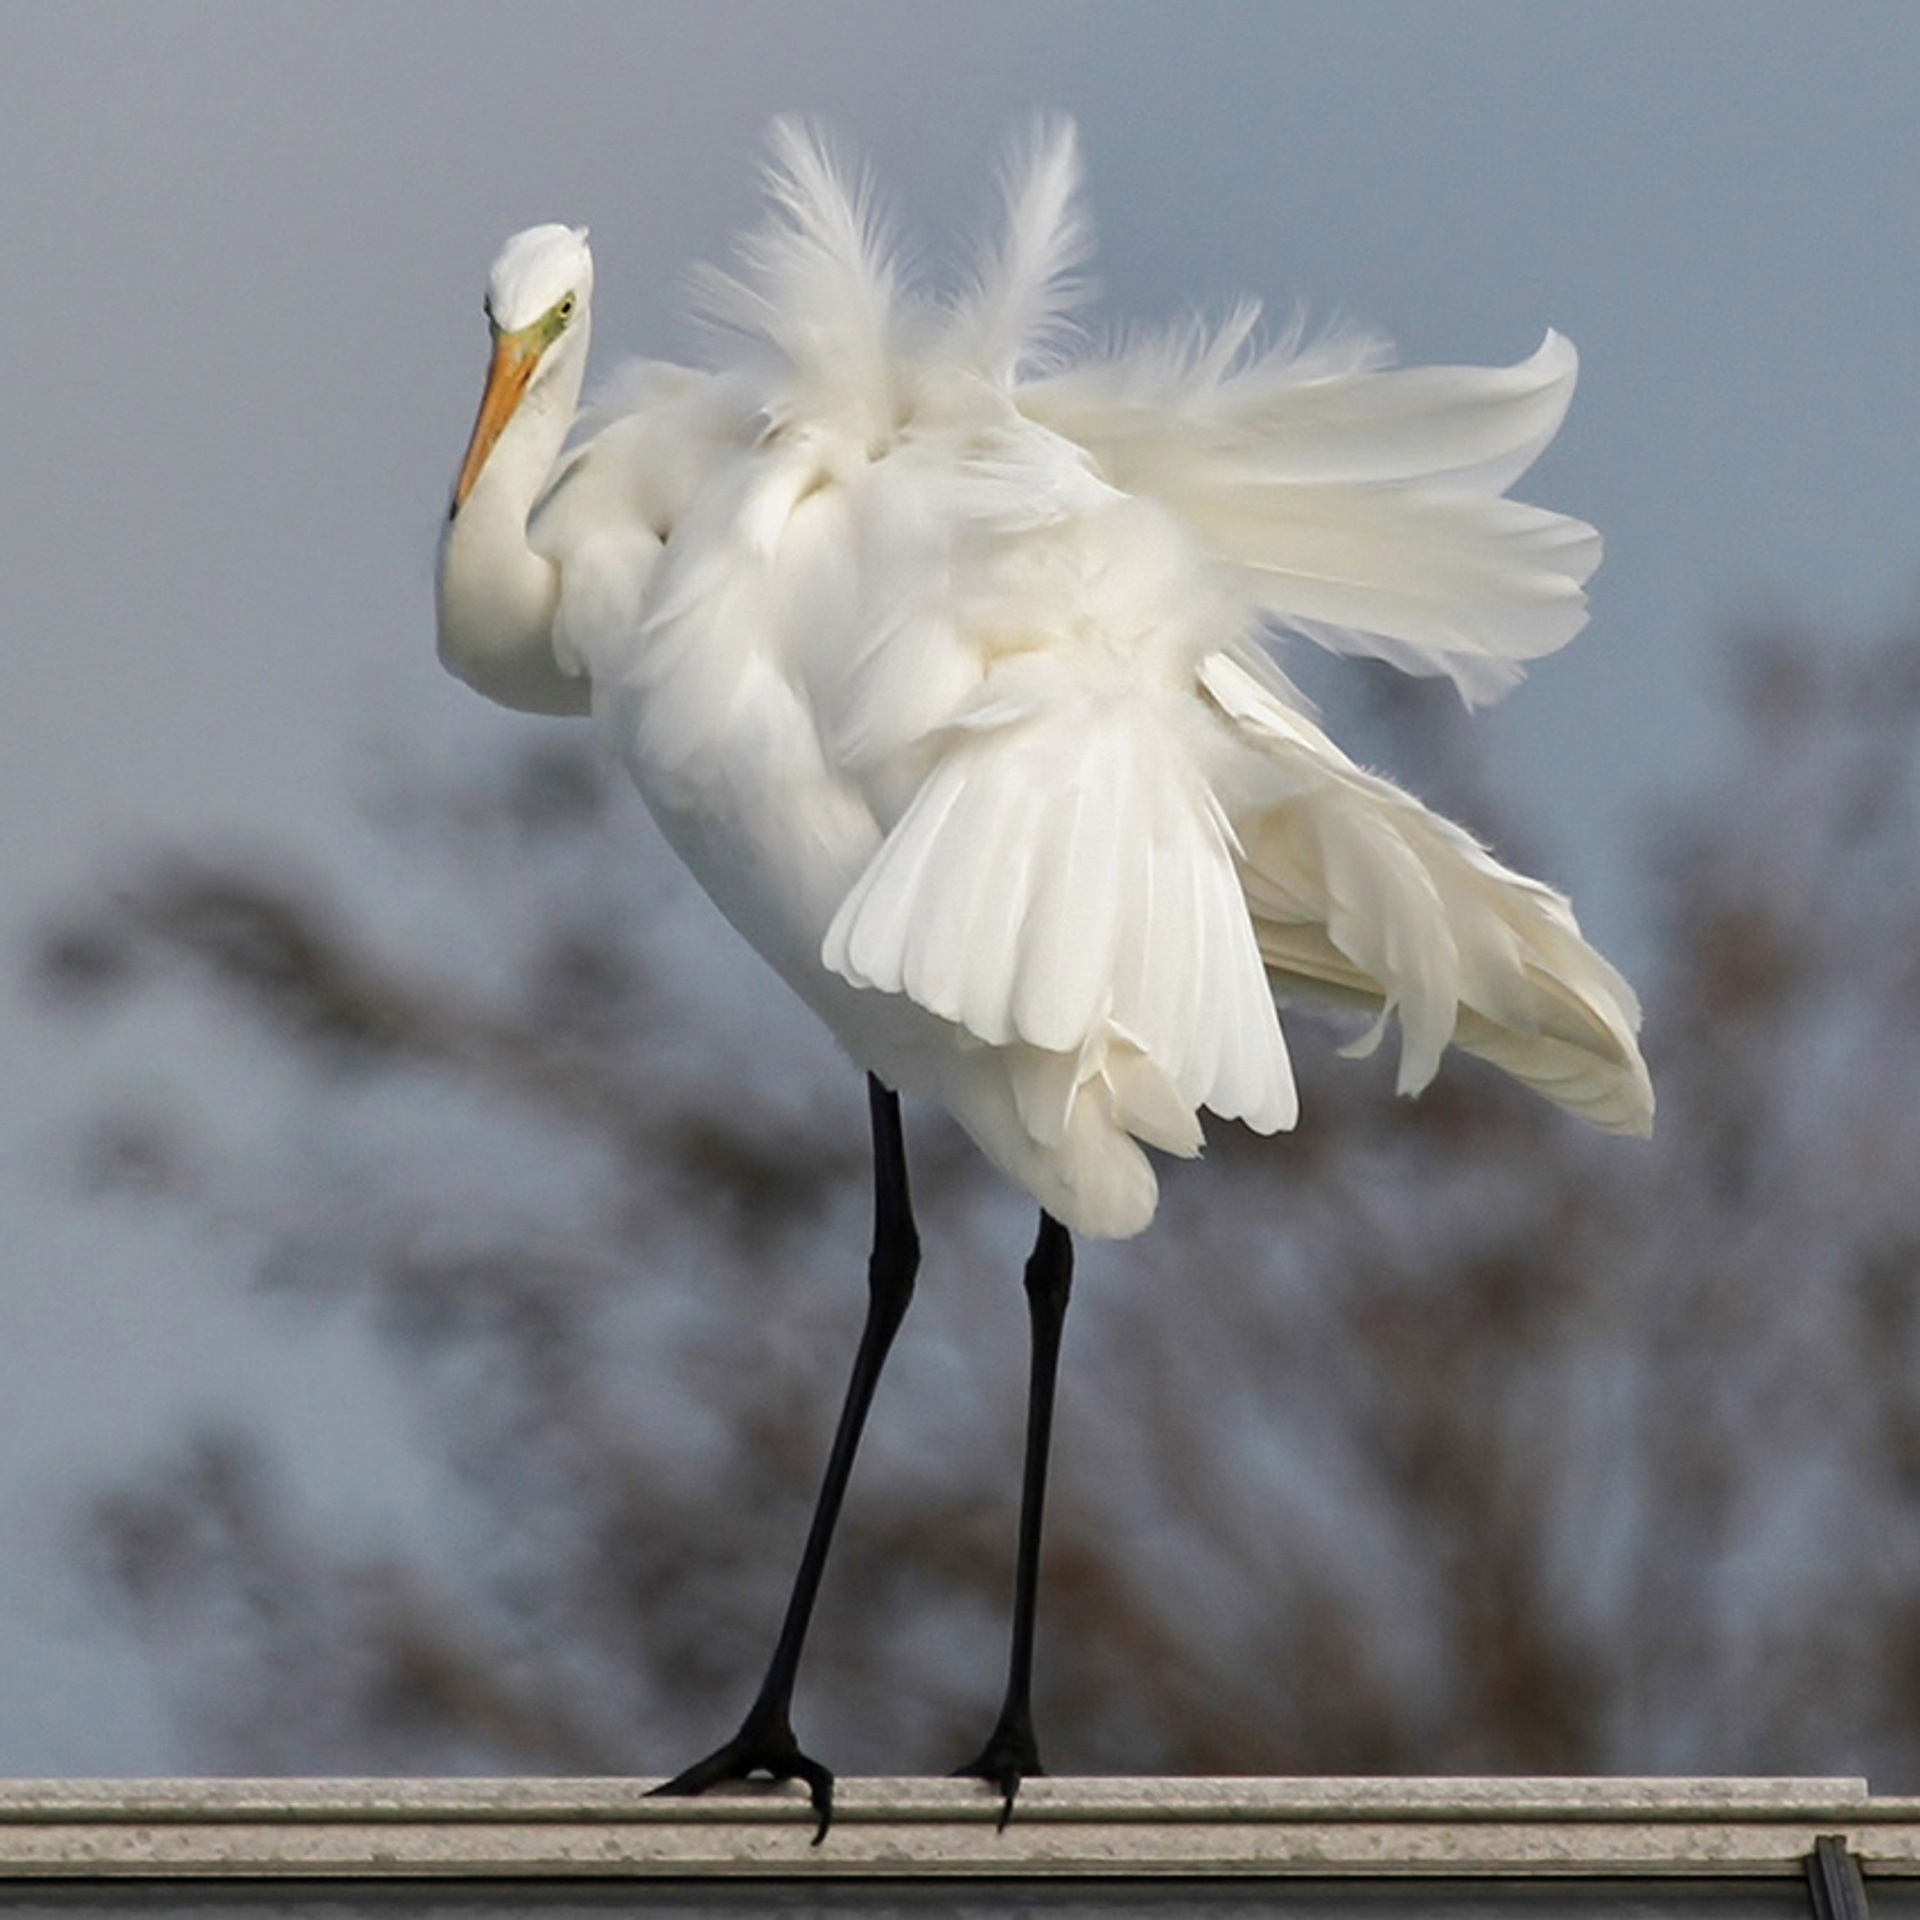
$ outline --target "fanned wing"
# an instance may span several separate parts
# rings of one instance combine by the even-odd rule
[[[1290,710],[1244,667],[1222,653],[1205,661],[1201,682],[1219,709],[1274,770],[1275,800],[1238,821],[1246,894],[1261,952],[1282,995],[1301,991],[1377,1010],[1381,1019],[1362,1047],[1373,1045],[1388,1015],[1398,1016],[1402,1034],[1400,1090],[1415,1093],[1430,1080],[1449,1043],[1486,1058],[1563,1106],[1608,1130],[1640,1135],[1650,1131],[1654,1095],[1636,1040],[1639,1006],[1626,981],[1584,940],[1565,897],[1502,866],[1465,831],[1347,759],[1313,724]]]
[[[1080,1090],[1095,1084],[1129,1132],[1178,1152],[1198,1149],[1196,1110],[1204,1107],[1268,1132],[1291,1124],[1297,1108],[1288,1058],[1235,871],[1231,834],[1184,748],[1174,696],[1122,703],[1087,695],[1057,663],[1036,657],[1005,669],[954,729],[914,798],[842,905],[825,938],[825,964],[855,985],[906,995],[988,1045],[1015,1050],[1022,1115],[1037,1140],[1059,1139]]]
[[[1518,677],[1521,663],[1562,646],[1586,621],[1583,584],[1600,561],[1599,537],[1581,522],[1499,497],[1554,435],[1572,395],[1578,361],[1570,342],[1551,332],[1535,355],[1511,368],[1378,369],[1369,342],[1310,354],[1282,351],[1239,364],[1254,320],[1248,308],[1215,337],[1162,340],[1020,389],[1022,410],[1089,449],[1109,483],[1171,506],[1210,553],[1240,569],[1258,610],[1338,650],[1373,653],[1410,672],[1450,674],[1470,698],[1489,698]]]

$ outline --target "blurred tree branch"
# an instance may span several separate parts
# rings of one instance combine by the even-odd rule
[[[1664,1112],[1651,1149],[1597,1139],[1467,1061],[1411,1106],[1296,1019],[1307,1117],[1290,1140],[1219,1134],[1204,1166],[1168,1168],[1162,1221],[1139,1244],[1092,1251],[1073,1329],[1043,1625],[1043,1710],[1058,1765],[1073,1771],[1872,1771],[1881,1786],[1920,1784],[1920,862],[1915,862],[1920,649],[1773,632],[1732,650],[1733,747],[1724,774],[1661,815],[1646,864],[1660,903],[1649,1032]],[[591,755],[545,735],[504,767],[418,788],[390,811],[423,871],[477,901],[473,950],[388,952],[349,907],[257,865],[155,855],[128,885],[49,924],[38,977],[77,1018],[128,1006],[187,976],[206,1005],[306,1072],[327,1174],[268,1139],[242,1173],[280,1285],[362,1289],[461,1481],[475,1545],[455,1577],[330,1549],[290,1510],[272,1463],[240,1436],[200,1436],[162,1469],[101,1496],[91,1522],[97,1564],[170,1673],[183,1720],[219,1767],[660,1770],[737,1711],[771,1630],[856,1318],[865,1186],[855,1074],[728,1003],[669,861],[613,816]],[[850,1506],[801,1707],[813,1742],[853,1769],[945,1766],[990,1706],[1011,1560],[1024,1209],[949,1129],[916,1123],[916,1176],[932,1257]],[[106,1108],[87,1145],[92,1177],[186,1207],[205,1200],[173,1174],[193,1092],[168,1107]],[[1392,739],[1421,738],[1434,796],[1483,826],[1498,822],[1450,723],[1415,690],[1379,718]]]

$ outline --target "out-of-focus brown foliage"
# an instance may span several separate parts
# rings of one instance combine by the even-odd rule
[[[1220,1134],[1203,1164],[1168,1169],[1162,1219],[1138,1244],[1084,1250],[1067,1363],[1042,1624],[1041,1727],[1061,1771],[1870,1771],[1883,1787],[1920,1785],[1920,647],[1849,648],[1782,633],[1737,648],[1726,770],[1663,817],[1646,862],[1659,903],[1648,1034],[1663,1111],[1653,1146],[1603,1140],[1467,1062],[1411,1106],[1295,1018],[1307,1118],[1289,1140]],[[663,1771],[706,1746],[737,1718],[769,1646],[860,1314],[866,1167],[859,1081],[777,996],[744,996],[669,859],[606,796],[593,759],[545,735],[513,766],[412,796],[402,837],[465,903],[467,939],[389,946],[317,889],[235,864],[155,860],[112,898],[48,930],[41,977],[82,1012],[195,983],[213,1008],[310,1072],[299,1142],[262,1141],[221,1191],[247,1193],[278,1285],[362,1292],[461,1489],[458,1554],[342,1554],[291,1510],[273,1462],[240,1436],[199,1437],[163,1470],[101,1498],[92,1528],[100,1565],[163,1661],[212,1766]],[[848,1769],[939,1769],[976,1745],[998,1688],[1025,1362],[1017,1276],[1026,1212],[941,1120],[910,1125],[928,1264],[854,1484],[798,1706],[808,1743]],[[85,1147],[90,1178],[196,1206],[180,1109],[105,1110]],[[1418,719],[1433,797],[1490,825],[1444,715],[1399,701],[1384,722]]]

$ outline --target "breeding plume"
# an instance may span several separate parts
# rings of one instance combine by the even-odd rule
[[[1271,649],[1285,639],[1374,655],[1487,698],[1579,630],[1599,540],[1580,522],[1503,497],[1559,427],[1576,379],[1574,349],[1556,333],[1515,367],[1393,370],[1374,340],[1259,343],[1256,308],[1094,348],[1073,323],[1086,242],[1072,129],[1043,127],[1007,172],[1001,230],[944,286],[908,279],[869,201],[806,128],[775,126],[769,223],[744,245],[741,277],[708,276],[702,298],[726,345],[710,371],[639,363],[578,422],[593,270],[584,232],[542,225],[507,241],[488,281],[493,363],[440,548],[437,631],[446,666],[492,700],[538,713],[591,713],[621,753],[663,831],[731,921],[825,1022],[869,1078],[877,1186],[867,1322],[800,1571],[764,1685],[734,1738],[661,1789],[686,1792],[753,1774],[805,1780],[825,1833],[833,1776],[796,1742],[788,1709],[804,1636],[868,1404],[919,1264],[897,1108],[902,1091],[942,1105],[1042,1211],[1027,1276],[1034,1354],[1010,1673],[1002,1717],[968,1767],[1011,1801],[1040,1764],[1028,1702],[1046,1451],[1074,1234],[1122,1237],[1145,1229],[1157,1203],[1151,1151],[1198,1154],[1204,1111],[1269,1134],[1293,1125],[1298,1100],[1277,1005],[1316,997],[1372,1014],[1364,1046],[1397,1027],[1399,1088],[1417,1093],[1451,1045],[1479,1055],[1604,1129],[1644,1133],[1653,1110],[1631,989],[1581,937],[1568,903],[1339,750],[1287,682]]]

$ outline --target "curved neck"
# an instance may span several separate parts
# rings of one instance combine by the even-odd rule
[[[585,362],[586,330],[584,324],[559,347],[560,358],[531,384],[463,502],[449,518],[442,537],[436,583],[439,657],[448,669],[490,700],[527,712],[582,714],[590,707],[587,683],[560,672],[552,648],[552,625],[559,589],[557,569],[528,545],[527,518],[552,472],[575,411]]]

